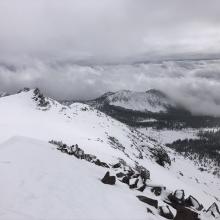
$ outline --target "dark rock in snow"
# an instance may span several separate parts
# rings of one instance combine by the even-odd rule
[[[185,206],[192,207],[199,211],[201,211],[203,209],[203,205],[199,203],[197,199],[196,199],[192,196],[190,195],[185,201]]]
[[[49,102],[47,101],[46,100],[46,99],[43,95],[38,88],[37,88],[33,91],[34,95],[33,99],[37,102],[39,107],[47,107],[49,106]]]
[[[138,185],[139,179],[137,178],[133,178],[135,179],[130,179],[129,183],[133,181],[130,180],[134,180],[134,183],[129,184],[130,189],[138,188],[137,187],[137,183]]]
[[[138,199],[143,202],[156,208],[157,210],[158,206],[158,201],[145,196],[137,196]]]
[[[184,190],[176,190],[176,191],[168,196],[169,200],[173,203],[171,204],[184,204],[184,200],[185,196]]]
[[[98,158],[95,162],[96,165],[99,166],[106,167],[104,168],[109,168],[108,164],[104,163],[106,162],[101,162]]]
[[[145,190],[146,186],[146,184],[144,184],[136,190],[139,190],[137,191],[143,192]]]
[[[121,167],[121,163],[117,163],[113,165],[112,168],[120,168]]]
[[[159,209],[159,214],[163,217],[169,219],[174,219],[174,216],[169,207],[170,206],[160,206]]]
[[[125,174],[121,172],[120,172],[115,175],[119,178],[121,178],[125,176]]]
[[[218,207],[216,203],[214,203],[208,208],[207,213],[210,213],[213,217],[217,218],[215,217],[220,217],[220,212]]]
[[[124,183],[129,185],[129,183],[130,177],[128,176],[124,176],[122,180],[120,180]]]
[[[89,162],[94,162],[96,160],[96,156],[89,154],[85,154],[84,156],[85,157],[83,158]]]
[[[116,181],[116,177],[114,176],[110,176],[110,172],[108,171],[105,175],[101,181],[105,184],[114,185],[115,185]]]
[[[134,170],[130,169],[131,170],[128,170],[126,175],[130,177],[131,177],[135,174]]]
[[[190,209],[183,206],[178,205],[175,207],[177,211],[177,213],[174,219],[175,220],[199,220],[198,215],[198,213],[193,211],[193,210]]]
[[[151,188],[151,192],[153,192],[156,196],[160,196],[162,192],[162,190],[166,187],[161,187],[157,186],[159,187],[153,187]]]

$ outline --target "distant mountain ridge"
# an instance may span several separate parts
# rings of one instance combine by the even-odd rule
[[[177,104],[169,97],[164,93],[158,90],[152,89],[145,92],[138,92],[127,90],[123,90],[116,92],[109,92],[96,99],[87,102],[91,105],[99,108],[105,105],[110,105],[119,107],[130,110],[142,112],[151,112],[156,113],[163,112],[167,112],[169,108],[176,108]]]

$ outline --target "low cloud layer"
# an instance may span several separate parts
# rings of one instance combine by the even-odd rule
[[[196,114],[203,114],[216,115],[220,116],[220,64],[220,60],[206,60],[202,61],[167,61],[155,63],[124,65],[98,65],[90,66],[71,64],[48,64],[40,62],[36,62],[29,66],[21,66],[17,67],[11,66],[0,66],[0,87],[2,91],[14,92],[23,87],[39,87],[44,93],[57,99],[91,99],[97,97],[105,92],[126,89],[137,91],[145,91],[152,88],[158,89],[166,93],[192,112]]]
[[[107,91],[114,91],[124,89],[144,91],[151,88],[159,89],[167,93],[194,113],[199,114],[205,114],[220,115],[220,61],[183,62],[168,62],[141,64],[146,61],[191,58],[207,58],[211,59],[220,57],[220,15],[219,11],[220,5],[220,0],[171,0],[167,1],[161,0],[93,0],[86,1],[78,0],[64,0],[60,1],[48,0],[0,0],[0,90],[14,92],[23,87],[39,87],[48,95],[60,99],[88,99],[96,97]]]

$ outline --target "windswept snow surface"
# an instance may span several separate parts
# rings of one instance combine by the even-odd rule
[[[118,162],[119,158],[124,159],[130,166],[134,166],[136,162],[150,170],[151,178],[149,184],[166,186],[168,190],[185,189],[186,196],[192,195],[207,208],[215,201],[219,206],[220,196],[220,180],[209,173],[199,171],[192,161],[186,159],[165,148],[171,157],[172,163],[169,168],[160,167],[151,157],[150,148],[157,148],[159,144],[141,133],[136,131],[87,105],[76,103],[68,107],[62,105],[52,99],[46,98],[49,103],[46,107],[41,107],[33,99],[34,94],[32,90],[5,97],[0,98],[0,175],[0,220],[29,219],[97,219],[162,219],[158,215],[154,216],[146,213],[146,205],[139,202],[135,196],[137,192],[131,190],[125,185],[117,181],[116,186],[103,185],[100,180],[108,170],[85,161],[78,160],[73,156],[62,153],[47,141],[54,139],[71,145],[78,144],[86,153],[93,154],[103,161],[111,164]],[[125,150],[111,143],[111,139],[116,139]],[[157,198],[163,206],[162,198]],[[145,193],[152,196],[150,190]],[[143,159],[138,159],[141,152]]]
[[[54,148],[54,146],[44,142],[32,139],[19,137],[15,137],[0,145],[0,172],[1,174],[0,187],[1,196],[0,201],[0,220],[24,220],[55,219],[59,220],[64,219],[74,219],[81,220],[90,219],[99,220],[108,219],[128,219],[133,220],[146,218],[146,214],[145,210],[132,192],[121,183],[114,186],[105,185],[100,181],[100,177],[104,176],[106,170],[94,165],[61,153]]]

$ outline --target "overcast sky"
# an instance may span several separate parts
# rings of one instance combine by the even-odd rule
[[[50,95],[59,98],[91,98],[110,90],[130,89],[143,91],[149,88],[158,88],[165,91],[164,82],[168,83],[172,94],[179,94],[178,100],[184,95],[188,100],[181,100],[188,106],[195,102],[194,98],[201,103],[204,98],[213,102],[212,113],[220,110],[218,99],[220,70],[219,63],[206,63],[203,67],[199,64],[180,67],[176,64],[168,63],[161,65],[132,66],[131,64],[138,61],[160,60],[169,58],[173,59],[190,58],[208,58],[219,57],[220,45],[220,0],[110,0],[0,0],[0,90],[12,91],[25,86],[34,87],[39,86]],[[116,65],[107,67],[102,65],[109,64],[128,64],[124,66]],[[205,92],[201,93],[201,85]]]

